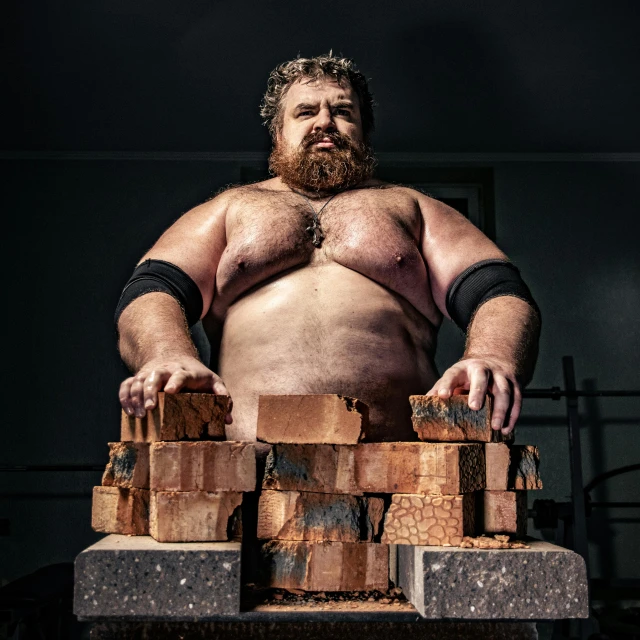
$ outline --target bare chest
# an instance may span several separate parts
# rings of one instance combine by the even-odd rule
[[[428,281],[425,264],[419,249],[421,225],[419,208],[413,199],[393,189],[364,189],[340,194],[323,208],[324,201],[310,203],[297,194],[261,191],[238,201],[229,211],[227,217],[227,246],[218,265],[214,312],[222,314],[236,299],[250,290],[292,269],[308,267],[332,261],[358,272],[408,299],[419,311],[428,314]]]

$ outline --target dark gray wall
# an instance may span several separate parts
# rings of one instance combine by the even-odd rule
[[[385,151],[638,151],[640,138],[640,87],[637,81],[640,45],[636,36],[640,7],[634,0],[540,2],[523,4],[506,0],[411,0],[392,4],[381,0],[325,0],[321,3],[190,0],[123,0],[86,2],[41,0],[14,4],[14,21],[5,20],[7,96],[2,105],[7,111],[4,148],[20,149],[219,150],[232,151],[266,149],[268,142],[261,130],[257,109],[270,69],[297,54],[316,55],[332,49],[355,58],[369,78],[380,105],[377,147]]]
[[[547,2],[527,6],[504,2],[409,2],[392,9],[384,3],[329,2],[302,10],[292,3],[217,3],[199,2],[15,3],[13,21],[4,22],[8,46],[2,162],[3,194],[8,196],[4,249],[10,266],[4,284],[6,313],[3,430],[0,464],[105,464],[107,441],[118,438],[117,387],[125,372],[117,357],[111,317],[121,287],[138,258],[179,214],[239,178],[241,162],[94,160],[17,160],[12,151],[264,151],[269,144],[256,112],[269,69],[298,52],[311,55],[333,48],[355,58],[370,78],[379,103],[376,147],[384,152],[417,151],[623,152],[640,150],[637,24],[637,3]],[[579,385],[603,388],[639,388],[638,321],[640,302],[637,233],[639,166],[638,162],[505,162],[497,156],[478,165],[494,168],[497,241],[524,271],[544,312],[544,333],[534,387],[562,385],[560,356],[574,354]],[[100,480],[100,472],[0,474],[0,516],[11,519],[11,536],[0,538],[0,580],[5,581],[48,563],[70,559],[97,536],[90,529],[90,488]],[[638,400],[609,400],[582,404],[585,479],[640,459]],[[545,488],[538,497],[568,498],[569,486],[563,404],[537,400],[526,405],[518,440],[541,445]],[[597,511],[589,522],[595,575],[638,578],[638,511]],[[637,500],[637,474],[611,480],[594,495],[599,500]],[[443,329],[441,365],[451,362],[461,344],[455,329]]]

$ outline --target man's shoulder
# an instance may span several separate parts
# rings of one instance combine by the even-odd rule
[[[279,191],[284,191],[275,178],[265,180],[251,183],[224,185],[208,202],[215,206],[227,206],[235,204],[240,201],[244,201],[256,198],[267,197]]]
[[[389,193],[396,197],[403,197],[414,201],[422,206],[428,206],[432,203],[437,206],[438,201],[423,189],[415,185],[396,182],[390,182],[377,179],[372,179],[361,186],[374,190],[380,190],[381,193]]]

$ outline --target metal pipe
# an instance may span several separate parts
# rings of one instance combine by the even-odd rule
[[[523,397],[559,400],[563,397],[640,397],[640,390],[605,390],[601,391],[593,390],[586,391],[574,390],[563,390],[559,387],[552,387],[544,389],[527,389],[523,390]]]

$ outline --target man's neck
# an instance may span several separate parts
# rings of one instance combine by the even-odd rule
[[[340,188],[328,190],[322,190],[308,189],[303,187],[290,185],[284,182],[278,176],[277,178],[282,190],[289,191],[303,195],[311,200],[319,200],[331,197],[339,193],[346,191],[351,191],[376,186],[382,183],[378,180],[370,178],[350,187]]]

